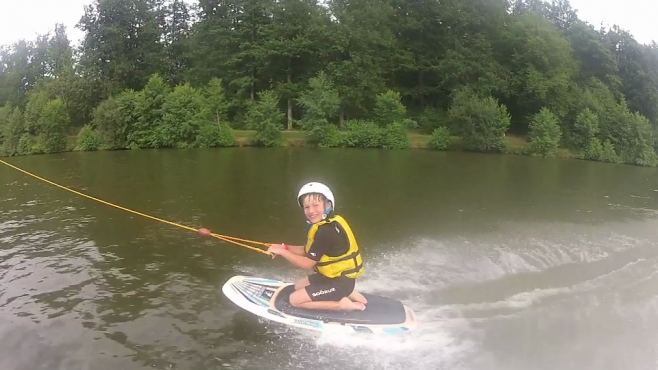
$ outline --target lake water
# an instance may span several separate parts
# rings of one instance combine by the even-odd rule
[[[572,160],[416,150],[401,151],[293,148],[233,148],[200,150],[143,150],[3,158],[8,162],[54,182],[119,205],[191,227],[206,227],[217,233],[268,242],[304,243],[304,219],[294,200],[300,186],[309,181],[324,181],[335,192],[337,209],[350,223],[363,250],[367,272],[357,284],[358,290],[395,298],[414,309],[420,322],[417,331],[398,337],[326,335],[293,330],[260,319],[234,305],[220,293],[222,284],[233,275],[246,274],[293,280],[305,274],[279,259],[120,210],[71,193],[0,164],[0,370],[147,369],[401,369],[500,370],[555,369],[654,369],[658,368],[658,174],[655,169]]]

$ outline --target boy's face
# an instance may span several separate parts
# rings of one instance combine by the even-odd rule
[[[303,207],[304,213],[308,220],[313,224],[322,221],[322,217],[324,213],[324,204],[320,197],[312,195],[305,198],[302,203]],[[331,206],[331,202],[329,201],[327,206]]]

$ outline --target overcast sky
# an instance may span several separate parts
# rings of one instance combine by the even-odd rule
[[[82,33],[74,27],[84,13],[83,6],[92,0],[0,0],[0,45],[10,44],[22,38],[30,40],[35,39],[37,34],[44,33],[54,29],[55,22],[66,24],[69,37],[75,44],[82,37]],[[602,21],[605,26],[611,26],[616,23],[633,34],[640,43],[650,43],[652,39],[658,41],[658,26],[652,22],[658,12],[658,0],[571,0],[572,7],[578,10],[579,17],[598,27]]]

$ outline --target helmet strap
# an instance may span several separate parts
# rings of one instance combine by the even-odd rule
[[[328,205],[328,200],[325,200],[324,205],[324,210],[322,220],[326,219],[327,215],[333,210],[333,207],[327,207]]]

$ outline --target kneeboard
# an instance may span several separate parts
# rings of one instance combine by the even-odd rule
[[[237,305],[243,309],[264,318],[295,327],[325,332],[350,333],[358,332],[384,334],[397,334],[412,331],[417,325],[414,312],[399,301],[393,299],[360,292],[367,300],[366,310],[360,311],[342,311],[305,309],[292,306],[289,302],[289,296],[294,290],[294,284],[277,280],[244,276],[234,276],[225,283],[222,288],[224,295]]]

